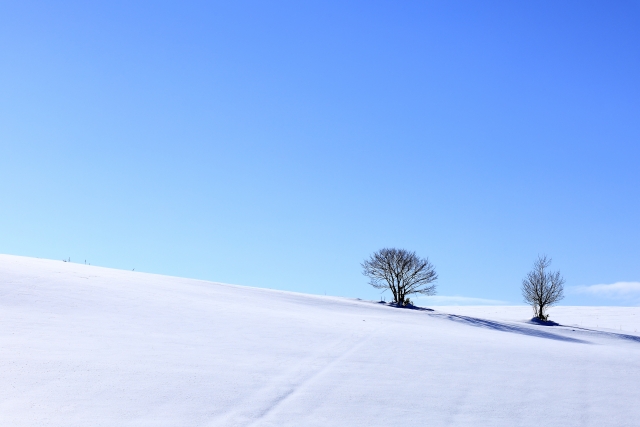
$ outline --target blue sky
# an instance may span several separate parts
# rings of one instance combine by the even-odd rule
[[[383,247],[403,247],[429,257],[439,273],[440,301],[521,303],[519,284],[538,254],[546,253],[563,273],[569,287],[565,304],[640,304],[640,5],[636,2],[308,2],[19,2],[0,2],[0,253],[87,262],[97,265],[304,292],[376,299],[379,291],[369,288],[358,264],[372,252]]]

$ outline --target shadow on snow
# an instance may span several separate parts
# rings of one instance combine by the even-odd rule
[[[434,311],[433,309],[411,305],[402,305],[395,303],[391,302],[379,301],[378,304],[382,304],[386,306],[391,307],[410,310],[423,311]]]
[[[434,316],[442,317],[472,326],[504,332],[514,333],[524,335],[560,341],[577,343],[588,344],[588,341],[582,340],[553,333],[538,329],[531,328],[526,326],[513,325],[490,320],[482,319],[467,316],[448,314],[434,314]]]
[[[572,325],[571,329],[576,330],[588,332],[611,338],[620,339],[640,343],[640,336],[614,332],[602,331],[587,328],[579,327],[573,327]]]

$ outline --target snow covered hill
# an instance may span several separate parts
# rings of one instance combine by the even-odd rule
[[[399,309],[370,302],[236,286],[45,260],[0,255],[0,426],[12,426],[530,426],[640,426],[640,333],[581,327],[542,327],[508,316],[485,316]],[[623,310],[632,325],[639,311]]]

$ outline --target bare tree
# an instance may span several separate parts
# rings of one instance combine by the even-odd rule
[[[563,289],[564,280],[559,271],[553,272],[546,271],[552,260],[544,255],[538,257],[534,264],[533,268],[522,281],[522,293],[525,301],[531,305],[534,311],[534,317],[544,321],[548,320],[548,316],[544,310],[564,298]]]
[[[372,286],[379,289],[390,289],[396,303],[402,305],[411,304],[407,296],[412,294],[435,295],[436,285],[432,283],[438,278],[433,266],[427,258],[421,259],[414,253],[402,249],[386,248],[378,251],[371,255],[369,259],[364,261],[361,265],[363,269],[363,274],[369,278]]]

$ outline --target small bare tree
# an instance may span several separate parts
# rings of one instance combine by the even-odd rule
[[[534,311],[534,317],[544,321],[548,320],[548,316],[545,312],[546,309],[564,298],[563,289],[564,280],[559,271],[553,272],[546,271],[552,260],[544,255],[538,257],[534,264],[533,268],[522,281],[522,293],[525,301],[531,305]]]
[[[379,289],[390,289],[396,303],[402,305],[410,304],[410,300],[406,297],[412,294],[434,295],[436,287],[433,283],[438,277],[433,266],[427,258],[421,259],[414,253],[402,249],[386,248],[376,252],[361,264],[363,269],[363,274],[369,278],[372,286]]]

